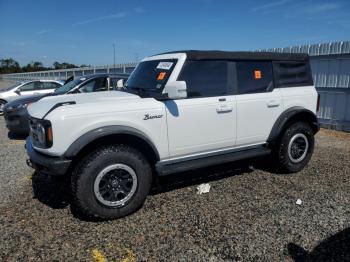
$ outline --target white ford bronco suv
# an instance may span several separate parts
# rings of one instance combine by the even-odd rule
[[[150,190],[154,177],[248,158],[270,154],[278,166],[287,173],[299,172],[309,161],[314,150],[314,134],[320,129],[316,117],[318,96],[313,84],[308,55],[292,54],[249,52],[200,51],[178,51],[153,56],[143,59],[134,70],[121,91],[84,94],[74,94],[44,98],[29,107],[31,133],[25,144],[30,159],[26,162],[38,171],[46,174],[70,176],[73,203],[84,215],[105,219],[119,218],[134,212],[141,207]]]

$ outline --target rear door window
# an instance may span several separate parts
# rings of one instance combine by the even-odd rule
[[[313,81],[310,66],[308,62],[288,61],[279,61],[273,63],[275,75],[276,87],[287,87],[304,86],[308,86],[313,85]]]
[[[266,61],[239,61],[236,63],[237,79],[237,86],[238,94],[246,94],[267,92],[273,90],[274,83],[273,82],[273,75],[272,62]]]
[[[42,82],[42,89],[56,89],[60,87],[61,85],[55,82]]]
[[[188,98],[210,97],[227,95],[228,91],[227,70],[227,61],[186,61],[178,80],[186,82]]]

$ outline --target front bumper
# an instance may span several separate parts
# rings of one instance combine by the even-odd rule
[[[26,150],[29,157],[28,161],[27,159],[27,164],[31,167],[40,172],[43,173],[51,175],[61,176],[66,174],[69,167],[72,161],[73,160],[63,158],[61,157],[56,157],[50,156],[37,152],[33,147],[32,142],[30,137],[28,137],[26,141]]]
[[[15,110],[9,111],[11,110],[4,110],[4,116],[6,123],[6,125],[9,131],[15,133],[15,134],[28,135],[30,130],[29,125],[29,118],[28,113],[26,108],[22,108],[22,109]]]

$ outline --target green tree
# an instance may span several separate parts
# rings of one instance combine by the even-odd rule
[[[79,67],[75,65],[70,63],[65,62],[61,63],[60,63],[56,61],[56,62],[53,63],[54,68],[57,69],[67,69],[72,68],[76,68]]]
[[[43,62],[36,61],[32,62],[32,63],[34,71],[39,71],[44,69],[44,67],[42,63]]]
[[[8,59],[1,59],[0,62],[0,73],[4,74],[11,73],[16,73],[21,72],[21,68],[18,62],[11,58],[6,58]]]
[[[61,63],[60,63],[56,61],[56,62],[53,63],[54,68],[57,70],[58,69],[62,69],[62,67]]]
[[[42,62],[38,61],[32,61],[26,65],[22,67],[21,67],[17,61],[11,58],[3,58],[5,59],[0,59],[0,74],[6,74],[24,72],[28,72],[43,71],[55,69],[66,69],[75,68],[79,67],[77,65],[65,62],[61,63],[56,61],[53,64],[53,68],[49,67],[45,67]],[[80,66],[80,67],[90,67],[90,65],[84,65],[84,64]]]
[[[28,72],[43,71],[51,69],[49,68],[45,68],[42,63],[43,62],[37,61],[31,61],[31,62],[27,64],[27,65],[22,68],[24,70],[22,71]]]

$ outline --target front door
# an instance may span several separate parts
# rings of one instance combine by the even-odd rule
[[[235,96],[230,93],[227,69],[227,62],[223,61],[186,61],[178,80],[186,81],[188,98],[186,99],[165,101],[167,116],[169,152],[172,158],[204,154],[215,151],[219,151],[231,148],[235,146],[236,132],[236,105]]]
[[[40,91],[42,84],[40,81],[35,81],[27,83],[20,87],[20,92],[22,96],[34,95],[35,93]]]

